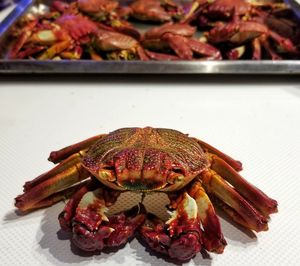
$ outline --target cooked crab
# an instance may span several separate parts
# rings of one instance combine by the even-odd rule
[[[220,23],[208,32],[205,34],[210,42],[214,44],[222,44],[231,48],[235,47],[227,53],[228,59],[239,59],[243,54],[243,49],[239,51],[240,45],[244,45],[251,42],[252,48],[252,59],[259,60],[262,56],[262,47],[264,48],[268,56],[273,60],[283,59],[280,53],[284,53],[298,55],[299,53],[296,47],[290,39],[281,36],[275,32],[271,30],[265,25],[261,23],[254,21],[240,21],[236,22],[232,22],[224,24]],[[239,46],[237,50],[235,46]]]
[[[132,2],[128,8],[128,15],[136,19],[141,21],[162,22],[168,22],[173,20],[177,21],[183,16],[184,12],[182,7],[171,0],[146,0],[148,1],[141,0],[137,0]]]
[[[226,243],[222,233],[220,223],[213,205],[217,205],[236,222],[247,228],[258,232],[268,230],[268,215],[277,211],[277,202],[252,185],[237,173],[242,169],[242,164],[204,142],[172,129],[145,127],[147,128],[122,128],[105,135],[99,135],[51,153],[48,160],[59,164],[51,170],[24,185],[24,193],[16,198],[16,207],[24,212],[43,207],[49,206],[66,197],[72,196],[59,216],[59,220],[62,228],[73,233],[72,241],[81,249],[91,251],[124,244],[138,232],[149,246],[154,250],[177,260],[184,261],[191,259],[202,249],[218,253],[222,253]],[[147,211],[141,204],[130,210],[109,217],[105,214],[110,206],[115,203],[119,195],[126,191],[132,191],[141,193],[160,192],[168,194],[170,201],[168,208],[171,212],[171,218],[165,222]]]
[[[204,58],[208,60],[213,59],[217,60],[222,58],[219,50],[207,43],[202,42],[196,39],[192,38],[197,28],[191,26],[188,24],[171,23],[167,23],[160,26],[152,28],[144,34],[144,38],[142,42],[143,46],[148,49],[161,52],[164,54],[147,51],[148,56],[152,59],[159,60],[176,60],[180,59],[185,60],[190,60],[199,58],[203,59]],[[172,52],[175,54],[170,54]]]
[[[42,60],[49,59],[81,59],[85,51],[89,54],[90,58],[94,60],[110,59],[119,60],[134,60],[132,59],[148,60],[147,56],[144,52],[144,50],[136,39],[128,35],[116,32],[111,28],[91,20],[81,15],[67,14],[63,14],[50,23],[44,24],[41,19],[37,19],[27,24],[25,32],[19,37],[11,48],[9,54],[9,58],[34,58]]]
[[[289,10],[286,5],[282,3],[262,2],[251,2],[244,0],[216,0],[212,1],[198,0],[193,2],[188,13],[183,21],[188,22],[195,20],[197,25],[203,29],[211,29],[207,34],[208,40],[211,44],[218,45],[223,49],[221,49],[228,59],[240,59],[248,50],[252,52],[252,59],[258,60],[262,59],[262,55],[267,54],[266,58],[274,60],[278,59],[282,59],[282,53],[286,56],[292,55],[293,57],[298,56],[299,52],[290,37],[296,35],[296,31],[293,27],[292,21],[279,16],[283,9]],[[262,47],[266,53],[262,53]],[[266,8],[268,12],[264,11]]]
[[[116,31],[125,34],[129,35],[137,39],[141,38],[140,37],[140,33],[124,18],[124,11],[125,7],[121,7],[118,1],[110,0],[76,0],[69,4],[65,2],[59,1],[54,1],[51,6],[53,10],[55,10],[63,14],[70,14],[75,15],[80,14],[87,17],[96,22],[100,22],[105,25],[109,27],[111,31]]]

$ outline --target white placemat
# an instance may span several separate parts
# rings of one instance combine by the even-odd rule
[[[22,217],[16,215],[13,203],[14,197],[20,193],[24,182],[33,178],[52,166],[47,160],[48,152],[102,132],[108,132],[120,127],[131,126],[148,126],[174,128],[204,140],[243,162],[245,167],[242,173],[246,178],[279,202],[279,213],[272,216],[269,226],[269,231],[257,234],[255,239],[250,237],[226,220],[221,219],[222,226],[228,245],[222,255],[210,254],[210,259],[203,259],[200,253],[186,265],[299,265],[300,257],[299,203],[300,187],[300,85],[265,84],[258,86],[247,86],[240,83],[224,85],[206,85],[178,83],[153,84],[146,82],[132,84],[119,82],[113,84],[83,83],[25,83],[1,83],[0,96],[0,150],[1,154],[0,167],[1,178],[0,209],[1,224],[0,231],[0,265],[65,265],[69,264],[88,265],[171,265],[163,259],[150,255],[138,241],[134,240],[116,253],[104,253],[92,256],[87,256],[71,248],[69,239],[60,231],[57,216],[65,204],[60,203],[50,208],[38,211]],[[148,199],[149,202],[164,213],[164,205]]]

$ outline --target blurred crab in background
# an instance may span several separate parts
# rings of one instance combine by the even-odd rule
[[[159,22],[161,23],[179,20],[184,16],[184,11],[182,6],[178,4],[171,0],[146,0],[148,1],[140,0],[134,0],[128,7],[127,12],[128,16],[129,16],[141,21],[152,22]]]
[[[190,10],[182,21],[189,22],[194,21],[200,29],[210,29],[204,34],[209,42],[222,50],[225,58],[232,59],[239,59],[249,50],[253,53],[247,56],[252,59],[259,60],[263,58],[262,48],[266,57],[273,60],[282,59],[282,54],[293,56],[298,56],[299,52],[297,48],[293,43],[292,39],[299,35],[299,31],[290,18],[291,16],[290,10],[284,3],[274,3],[270,1],[225,0],[217,0],[211,1],[201,0],[197,0],[190,6]]]
[[[159,60],[165,59],[172,60],[176,60],[183,59],[181,60],[204,59],[222,59],[220,51],[211,45],[200,41],[192,37],[196,31],[196,28],[191,26],[188,24],[179,23],[175,24],[167,23],[157,27],[152,28],[144,34],[142,42],[143,47],[148,49],[146,52],[148,56],[152,59]],[[162,53],[158,53],[148,50],[155,50],[153,51],[164,52]],[[173,54],[169,52],[173,52]]]
[[[128,0],[124,1],[110,0],[73,0],[67,2],[55,0],[51,3],[50,10],[42,14],[25,16],[18,27],[13,30],[14,45],[9,48],[8,59],[82,59],[105,60],[190,60],[251,59],[255,60],[268,59],[274,60],[285,59],[296,59],[300,57],[299,45],[300,35],[299,21],[291,9],[285,3],[279,3],[274,0],[198,0],[184,1],[162,0]],[[100,39],[105,42],[98,45]],[[103,38],[99,35],[104,34]]]
[[[242,164],[204,142],[175,130],[169,129],[145,127],[147,128],[122,128],[107,134],[99,135],[51,153],[48,160],[59,164],[51,170],[26,183],[24,187],[24,193],[16,198],[15,206],[23,212],[49,206],[67,197],[70,199],[59,216],[61,228],[72,233],[72,242],[81,249],[89,251],[100,250],[106,247],[117,247],[123,245],[137,233],[142,237],[152,250],[180,261],[186,261],[192,258],[202,249],[213,252],[222,253],[226,244],[214,206],[220,207],[234,221],[246,228],[258,232],[268,230],[268,219],[270,214],[277,211],[277,202],[269,197],[238,174],[242,168]],[[171,201],[167,207],[172,215],[166,222],[147,211],[142,202],[131,209],[107,217],[106,212],[116,201],[120,194],[127,191],[145,194],[152,192],[166,193]]]
[[[107,29],[130,35],[138,40],[140,37],[140,33],[126,20],[126,16],[124,11],[125,7],[120,6],[118,1],[112,0],[78,0],[69,4],[61,1],[54,1],[52,4],[52,9],[56,10],[64,14],[80,14],[86,16],[90,19],[96,22],[99,22],[104,25],[108,26]]]
[[[34,57],[41,60],[54,59],[58,60],[63,59],[79,59],[87,55],[94,60],[100,60],[109,58],[117,60],[131,60],[133,59],[148,60],[144,50],[136,39],[128,35],[115,31],[110,27],[96,22],[81,14],[76,14],[73,12],[67,12],[57,15],[56,11],[46,15],[38,18],[28,19],[19,37],[11,48],[7,58],[20,59]]]

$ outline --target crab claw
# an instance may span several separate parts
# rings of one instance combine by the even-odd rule
[[[172,20],[171,15],[170,16],[166,10],[161,6],[161,2],[156,0],[153,0],[147,1],[138,0],[133,2],[130,6],[131,10],[131,16],[139,20],[144,21],[164,22]]]
[[[105,190],[101,188],[90,190],[95,188],[95,183],[92,182],[77,191],[72,198],[67,204],[63,212],[59,215],[59,219],[62,229],[66,231],[72,231],[72,239],[74,244],[82,250],[89,251],[101,250],[106,247],[116,247],[124,244],[132,237],[139,226],[144,223],[146,215],[145,212],[145,208],[141,204],[129,210],[107,217],[108,206],[112,205],[116,200],[119,194],[118,192]]]
[[[198,213],[202,228],[203,235],[202,239],[204,248],[208,251],[213,252],[219,253],[223,253],[224,249],[227,244],[222,232],[220,223],[218,218],[215,212],[213,205],[210,200],[204,189],[199,181],[193,183],[188,192],[191,197],[196,201],[198,208]]]
[[[140,229],[139,231],[145,241],[154,251],[167,255],[172,258],[182,261],[187,261],[196,255],[201,250],[201,233],[200,224],[197,213],[197,205],[194,199],[187,194],[185,192],[175,211],[171,213],[171,218],[165,223],[157,217],[152,214],[148,214],[146,222]]]
[[[140,226],[145,222],[146,216],[146,210],[144,206],[140,202],[140,204],[135,206],[129,210],[120,213],[109,217],[108,227],[115,229],[107,240],[106,243],[107,246],[112,247],[119,246],[125,244],[128,240],[134,236],[136,230]]]
[[[88,251],[102,250],[105,247],[117,247],[122,245],[128,242],[134,235],[136,230],[140,225],[144,223],[146,215],[145,214],[145,208],[140,204],[124,212],[111,216],[104,222],[95,230],[89,230],[86,226],[75,220],[75,224],[73,227],[73,243],[81,249]]]
[[[239,45],[252,40],[260,35],[268,33],[268,28],[263,24],[252,21],[237,22],[239,23],[234,22],[223,24],[221,23],[217,25],[212,29],[210,31],[207,35],[209,42],[213,43],[213,44],[225,42],[229,41],[231,43]]]

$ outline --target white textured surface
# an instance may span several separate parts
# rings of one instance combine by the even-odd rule
[[[67,264],[92,265],[169,265],[164,260],[151,256],[139,242],[134,240],[116,253],[85,256],[70,248],[70,242],[59,230],[57,217],[64,203],[20,217],[14,213],[13,198],[20,193],[24,182],[49,169],[51,165],[46,159],[50,151],[102,132],[107,132],[123,126],[154,126],[174,128],[201,138],[243,162],[244,166],[243,175],[249,180],[279,202],[279,213],[272,216],[268,232],[257,234],[257,238],[251,238],[227,221],[221,219],[223,231],[228,243],[223,255],[211,254],[211,259],[203,259],[200,253],[188,265],[299,265],[300,257],[300,231],[299,227],[300,215],[300,85],[283,85],[243,86],[239,83],[221,86],[210,84],[200,87],[195,82],[188,85],[182,83],[155,85],[145,82],[141,84],[117,83],[113,85],[91,83],[87,86],[82,83],[47,84],[31,83],[7,83],[1,84],[0,93],[0,174],[0,216],[1,220],[0,237],[0,265],[63,265]]]

